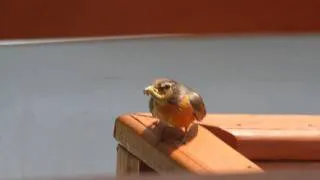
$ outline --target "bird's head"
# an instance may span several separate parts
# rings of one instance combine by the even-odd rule
[[[160,79],[161,78],[154,80],[152,84],[144,89],[144,94],[149,95],[150,95],[156,99],[161,100],[165,100],[170,98],[175,95],[175,91],[176,93],[178,83],[175,81],[171,79],[162,78]]]

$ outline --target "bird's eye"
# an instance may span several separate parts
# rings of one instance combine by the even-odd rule
[[[168,84],[167,83],[164,87],[164,89],[169,89],[171,86]]]

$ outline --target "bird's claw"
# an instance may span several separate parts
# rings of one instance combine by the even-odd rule
[[[181,145],[185,145],[187,142],[187,135],[183,135],[185,136],[181,139],[180,144]]]

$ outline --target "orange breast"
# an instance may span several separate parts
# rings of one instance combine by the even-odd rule
[[[167,121],[174,126],[179,128],[182,127],[188,127],[190,123],[194,120],[193,111],[193,109],[191,105],[187,96],[183,98],[183,100],[178,104],[170,104],[160,105],[158,108],[159,112],[166,117],[163,120]]]

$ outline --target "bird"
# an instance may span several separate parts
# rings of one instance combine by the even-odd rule
[[[149,110],[152,116],[157,119],[156,124],[161,121],[170,126],[181,129],[185,133],[181,142],[184,144],[186,143],[186,138],[189,130],[193,122],[197,122],[202,121],[205,117],[207,113],[205,104],[203,99],[198,92],[191,88],[173,79],[165,78],[157,78],[149,85],[143,90],[143,93],[148,96],[150,96],[149,103]]]

